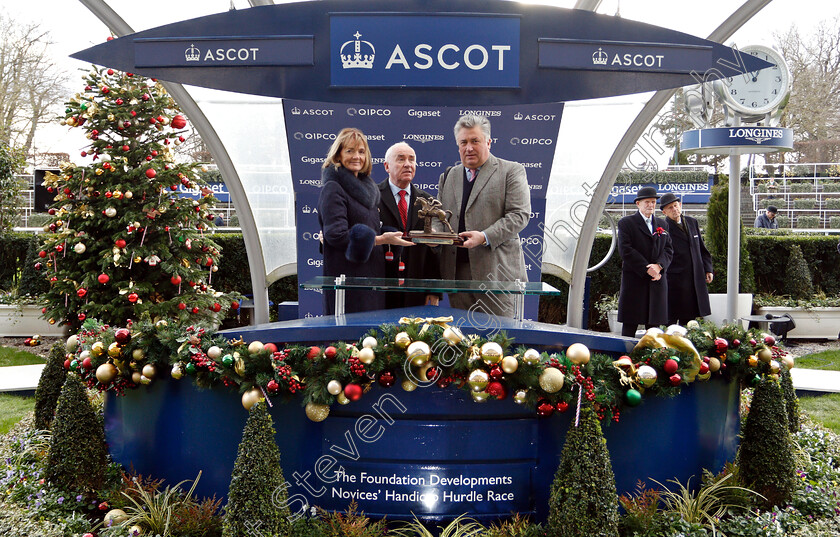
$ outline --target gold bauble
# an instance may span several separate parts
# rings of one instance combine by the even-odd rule
[[[66,342],[65,347],[66,351],[72,353],[77,349],[78,345],[78,337],[74,334],[69,337]]]
[[[105,350],[105,347],[103,343],[99,341],[96,342],[92,344],[91,350],[92,354],[96,357],[102,355]]]
[[[109,345],[108,350],[108,355],[113,358],[119,357],[122,353],[122,350],[118,343],[114,342]]]
[[[399,347],[404,348],[408,347],[411,342],[410,338],[406,332],[399,332],[395,337],[394,343]]]
[[[320,422],[324,420],[328,417],[329,413],[329,407],[328,405],[313,403],[309,402],[305,408],[305,412],[308,418],[314,422]]]
[[[524,390],[519,390],[515,393],[513,398],[515,403],[518,404],[524,404],[526,400],[527,396],[527,390],[522,389]]]
[[[772,360],[772,351],[767,348],[761,348],[757,353],[758,358],[763,362],[768,363]]]
[[[263,343],[259,341],[252,341],[248,346],[248,350],[249,354],[257,354],[263,351],[264,347]]]
[[[755,355],[750,355],[748,358],[748,366],[753,367],[757,366],[758,362],[758,357]]]
[[[140,379],[140,383],[144,385],[147,385],[151,383],[152,381],[152,379],[141,374]]]
[[[153,364],[152,364],[147,364],[143,366],[142,370],[142,374],[150,379],[156,378],[155,377],[157,373],[156,368]]]
[[[691,320],[687,322],[686,327],[686,328],[691,329],[699,329],[700,327],[699,323],[695,320]]]
[[[183,376],[183,370],[181,369],[180,364],[174,364],[171,370],[171,374],[172,378],[177,380],[182,378]]]
[[[145,354],[143,350],[144,349],[137,348],[132,351],[132,358],[137,361],[141,361],[145,358]]]
[[[501,361],[503,357],[503,351],[500,344],[493,342],[486,342],[481,346],[480,353],[486,364],[495,364]]]
[[[138,536],[143,534],[144,533],[143,528],[138,525],[134,525],[129,528],[128,533],[131,536]]]
[[[79,359],[78,357],[79,362],[83,361],[87,358],[91,358],[91,352],[88,350],[83,350],[79,355]]]
[[[132,199],[133,195],[132,191],[126,191],[124,195],[125,199]]]
[[[446,340],[449,345],[456,345],[462,341],[464,337],[460,330],[456,327],[447,327],[444,331],[442,337]]]
[[[705,381],[709,379],[711,375],[711,371],[710,370],[703,374],[699,374],[699,372],[696,376],[695,379],[699,381]]]
[[[471,372],[468,378],[468,382],[473,392],[479,392],[485,390],[489,381],[489,376],[487,372],[480,369],[476,369]]]
[[[411,392],[415,390],[418,386],[418,385],[410,380],[404,380],[401,384],[402,389],[407,392]]]
[[[788,354],[787,354],[781,358],[781,361],[789,371],[791,369],[794,367],[794,359],[792,355]]]
[[[638,382],[644,387],[648,388],[654,385],[656,381],[658,375],[656,371],[653,367],[647,365],[643,365],[638,368],[636,375]]]
[[[769,365],[771,373],[779,373],[780,369],[780,364],[779,362],[775,360],[770,360]]]
[[[477,392],[473,391],[475,392],[471,392],[473,400],[478,403],[482,403],[487,401],[489,397],[488,393],[483,391]]]
[[[240,353],[234,353],[235,361],[234,370],[238,375],[243,376],[245,371],[245,363],[242,358],[237,355]]]
[[[530,364],[535,364],[540,362],[541,356],[539,352],[536,349],[530,348],[524,352],[523,357],[523,362]]]
[[[372,349],[377,347],[378,342],[376,338],[372,336],[369,336],[364,338],[362,342],[362,346],[365,348],[370,348]]]
[[[590,351],[586,346],[580,343],[574,343],[567,348],[566,353],[567,358],[574,364],[580,366],[588,363],[590,359]]]
[[[508,374],[511,374],[517,371],[518,367],[518,359],[514,356],[507,356],[502,359],[501,367],[503,371]]]
[[[360,361],[364,364],[371,364],[375,358],[375,354],[372,348],[368,347],[364,347],[359,350],[358,356]]]
[[[346,405],[350,403],[350,401],[347,397],[342,391],[336,397],[339,404],[344,405]]]
[[[554,367],[549,367],[542,372],[539,378],[540,387],[547,393],[555,393],[561,389],[562,389],[564,383],[565,377],[563,373]]]
[[[327,391],[332,395],[337,395],[343,392],[343,388],[341,384],[338,380],[330,380],[327,385]]]
[[[262,391],[258,387],[253,387],[243,393],[241,399],[243,407],[247,410],[250,410],[253,405],[260,401],[263,397]]]
[[[116,367],[110,363],[106,363],[99,366],[96,371],[96,376],[98,381],[104,384],[111,382],[116,376],[118,372]]]
[[[133,372],[131,377],[134,384],[140,384],[141,380],[141,373],[137,371]]]
[[[721,367],[721,363],[719,359],[712,357],[709,361],[709,370],[714,373],[718,371]]]
[[[418,366],[418,367],[424,365],[430,358],[431,351],[427,343],[423,341],[414,341],[408,347],[407,352],[407,356],[413,365]]]
[[[222,354],[222,349],[215,344],[207,349],[206,353],[208,357],[216,361],[218,361]]]
[[[129,518],[127,514],[122,510],[120,509],[112,509],[105,514],[104,521],[106,527],[117,524],[120,524],[125,521]]]

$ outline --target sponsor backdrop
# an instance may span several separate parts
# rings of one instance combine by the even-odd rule
[[[610,195],[610,202],[632,204],[639,189],[648,186],[656,188],[659,193],[671,192],[675,194],[682,203],[697,204],[708,203],[713,182],[713,176],[710,175],[707,183],[658,183],[623,185],[613,185]]]
[[[459,154],[454,140],[453,125],[462,114],[472,113],[485,116],[491,121],[491,152],[498,157],[519,162],[525,166],[532,199],[532,212],[530,222],[520,235],[524,243],[529,281],[540,281],[541,271],[539,254],[542,250],[545,197],[563,107],[562,103],[487,107],[473,109],[454,107],[385,107],[349,105],[293,100],[284,100],[284,106],[293,180],[296,196],[298,280],[302,283],[322,274],[322,257],[319,247],[320,232],[317,209],[323,160],[338,132],[345,127],[357,127],[366,134],[371,149],[373,166],[372,176],[377,183],[388,179],[383,165],[386,149],[396,142],[405,142],[413,147],[417,155],[417,172],[413,183],[436,197],[439,178],[446,168],[459,163]],[[299,317],[320,316],[323,311],[323,298],[320,292],[300,289],[299,294]],[[538,297],[526,297],[525,318],[537,319]]]

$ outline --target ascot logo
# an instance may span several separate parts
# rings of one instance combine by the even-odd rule
[[[340,49],[340,56],[343,69],[353,69],[357,68],[372,69],[375,56],[375,47],[368,41],[360,41],[361,34],[357,31],[353,36],[357,39],[345,42]]]
[[[600,47],[592,56],[592,61],[593,65],[607,65],[608,59],[608,55]]]
[[[188,62],[195,62],[200,61],[200,50],[193,45],[195,44],[191,44],[189,48],[185,50],[185,60]]]

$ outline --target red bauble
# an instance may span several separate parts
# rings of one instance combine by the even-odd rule
[[[152,168],[150,168],[146,170],[145,175],[150,179],[154,178],[156,175],[156,171]]]
[[[123,239],[117,239],[115,242],[115,246],[120,249],[125,248],[126,245],[126,241]]]
[[[265,350],[272,354],[278,351],[278,350],[277,346],[273,343],[269,342],[264,344],[264,350]]]
[[[127,298],[129,302],[134,303],[136,303],[137,302],[139,298],[137,294],[135,293],[130,293]]]
[[[380,373],[377,379],[378,383],[382,386],[387,388],[391,387],[395,384],[395,380],[396,380],[395,376],[392,372],[388,371],[383,371],[385,372]]]
[[[221,310],[221,306],[219,303],[215,303],[209,308],[214,312],[218,312]]]
[[[561,401],[557,403],[556,408],[559,412],[565,412],[567,411],[569,407],[568,403],[564,401]]]
[[[34,268],[36,271],[40,271],[42,268],[42,264],[39,262],[38,262],[34,264]]]
[[[171,283],[174,285],[178,285],[182,282],[182,278],[178,275],[176,274],[170,278]]]
[[[499,400],[505,399],[507,395],[507,391],[504,385],[500,382],[496,381],[491,381],[488,385],[485,391],[490,395],[495,397]]]
[[[272,379],[267,383],[266,388],[268,392],[273,394],[278,392],[280,388],[279,384],[274,380]]]
[[[669,380],[671,384],[671,385],[676,387],[680,384],[682,380],[680,375],[678,374],[674,374],[669,377]]]
[[[181,302],[179,302],[177,308],[178,306],[179,310],[185,310],[187,306],[186,305],[185,303]]]
[[[776,341],[774,337],[769,335],[768,335],[764,337],[764,343],[769,346],[771,346],[775,345]]]
[[[193,307],[191,311],[193,314],[197,314],[199,312],[199,308],[196,306],[197,307]]]
[[[740,340],[738,339],[734,339],[731,343],[731,347],[734,348],[736,348],[740,346],[741,344]]]
[[[676,373],[679,367],[677,361],[673,359],[669,359],[664,362],[663,369],[667,374],[672,375]]]
[[[356,401],[360,399],[362,395],[363,391],[362,387],[357,384],[352,383],[345,385],[344,392],[345,396],[351,401]]]
[[[63,365],[66,371],[70,369],[70,365],[71,361],[68,359],[66,359]]]
[[[337,349],[333,346],[329,346],[324,350],[324,354],[326,358],[331,360],[335,359],[336,353],[337,353]]]
[[[714,341],[715,349],[716,347],[717,352],[722,353],[726,352],[726,351],[729,346],[728,342],[725,339],[721,338],[716,338]]]
[[[699,370],[699,374],[703,375],[709,372],[709,367],[707,363],[702,363]]]
[[[92,369],[92,362],[90,357],[87,357],[82,361],[82,365],[84,369],[88,370]]]
[[[121,328],[116,330],[114,334],[115,340],[119,345],[125,345],[129,343],[131,339],[131,334],[129,330],[125,328]]]
[[[178,114],[172,118],[171,123],[172,128],[177,129],[183,129],[186,125],[186,118],[182,115]]]
[[[39,255],[40,258],[46,258],[47,254],[46,251],[42,251],[44,250],[40,251],[38,255]]]
[[[503,377],[504,373],[498,364],[495,364],[491,369],[489,373],[490,377],[496,380],[500,379]]]
[[[86,314],[84,313],[79,313],[77,316],[78,320],[81,322],[85,320],[86,318]]]
[[[311,346],[307,354],[307,358],[311,359],[315,359],[320,355],[321,351],[320,347],[315,346]]]
[[[231,303],[231,309],[235,310],[239,309],[239,305],[238,301],[234,301],[232,302]]]
[[[551,403],[546,400],[541,400],[538,404],[537,408],[537,412],[538,416],[543,417],[547,417],[552,415],[555,409]]]
[[[82,298],[87,294],[87,290],[84,288],[79,288],[76,294],[81,298]]]
[[[97,279],[98,279],[99,283],[103,284],[107,284],[109,281],[110,277],[106,274],[105,275],[104,273],[99,275]]]
[[[103,94],[107,94],[111,91],[110,90],[107,86],[103,86],[101,89],[101,91]]]

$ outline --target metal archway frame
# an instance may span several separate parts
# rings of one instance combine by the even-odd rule
[[[238,215],[243,234],[250,271],[254,304],[253,321],[258,324],[267,323],[269,319],[269,303],[264,258],[254,217],[235,166],[220,138],[200,107],[185,88],[181,84],[170,82],[161,82],[165,88],[188,116],[211,152],[224,178]],[[132,34],[134,30],[103,0],[79,0],[86,7],[116,35],[121,36]]]
[[[583,304],[587,267],[597,228],[597,224],[619,171],[639,138],[652,120],[675,93],[677,89],[657,91],[646,104],[623,136],[612,155],[596,187],[582,227],[574,257],[571,273],[572,274],[567,305],[567,324],[572,327],[579,328],[583,326]],[[769,4],[772,0],[748,0],[711,33],[707,39],[722,42],[730,37],[756,14]],[[730,258],[739,254],[737,250],[729,253]],[[730,212],[739,208],[730,206]]]

